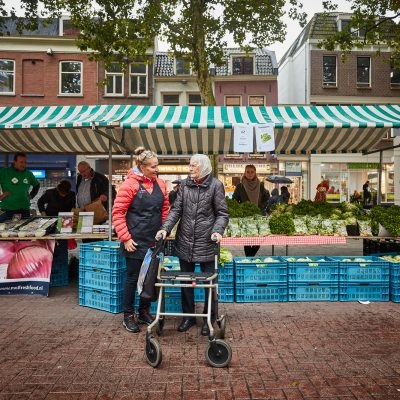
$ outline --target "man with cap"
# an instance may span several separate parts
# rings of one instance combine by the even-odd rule
[[[172,183],[175,185],[171,191],[169,193],[169,201],[171,208],[173,204],[177,197],[180,186],[180,180],[174,180]]]

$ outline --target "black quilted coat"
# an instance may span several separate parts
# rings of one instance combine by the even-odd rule
[[[210,174],[202,183],[196,184],[192,179],[188,178],[181,182],[181,188],[165,222],[161,228],[170,233],[175,224],[179,221],[175,239],[175,253],[179,258],[189,262],[196,262],[213,261],[215,253],[215,244],[211,239],[211,234],[215,232],[223,234],[228,223],[229,219],[227,206],[224,188],[222,182],[215,178]]]

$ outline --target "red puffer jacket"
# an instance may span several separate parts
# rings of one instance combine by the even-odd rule
[[[134,170],[131,168],[126,179],[119,188],[112,210],[112,217],[114,225],[114,228],[120,241],[124,242],[130,239],[134,239],[128,229],[126,218],[126,214],[139,189],[139,182],[141,182],[144,188],[150,193],[152,192],[155,180],[150,180],[143,176],[136,174]],[[162,221],[165,221],[169,210],[169,204],[167,191],[165,183],[163,180],[157,178],[157,182],[163,194],[164,198],[161,214]]]

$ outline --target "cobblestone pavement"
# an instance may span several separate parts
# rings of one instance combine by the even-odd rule
[[[200,322],[185,334],[175,331],[179,320],[173,317],[167,318],[163,334],[159,339],[164,359],[156,370],[147,364],[144,358],[145,328],[138,334],[128,333],[121,325],[122,315],[78,306],[78,286],[75,280],[67,287],[51,288],[49,297],[10,295],[0,296],[0,400],[11,399],[74,399],[195,400],[252,399],[295,400],[302,399],[381,400],[400,399],[400,304],[391,302],[375,302],[368,304],[351,302],[224,303],[220,303],[220,311],[228,316],[225,340],[232,346],[232,360],[229,368],[212,368],[206,363],[205,353],[207,338],[200,336]],[[320,248],[304,250],[309,254],[319,253]],[[349,251],[360,252],[359,243]],[[261,249],[260,254],[268,255],[267,249]],[[344,249],[329,249],[333,253],[340,251]]]

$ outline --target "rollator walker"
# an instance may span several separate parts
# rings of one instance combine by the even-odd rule
[[[166,270],[163,268],[159,268],[157,278],[156,287],[159,288],[157,309],[155,319],[147,328],[145,348],[145,356],[149,365],[155,368],[161,364],[162,360],[162,352],[160,343],[153,335],[153,328],[160,337],[162,334],[166,316],[183,317],[200,317],[207,318],[207,322],[209,329],[208,343],[206,348],[205,355],[207,362],[213,367],[220,368],[228,366],[231,360],[232,352],[230,345],[225,341],[226,315],[218,315],[218,266],[219,246],[216,242],[215,247],[215,264],[214,271],[210,273],[196,272],[186,272]],[[206,314],[200,313],[174,313],[165,311],[165,303],[164,292],[166,287],[184,287],[208,289],[208,305]],[[216,336],[215,332],[211,319],[211,306],[213,300],[216,320],[219,330]]]

